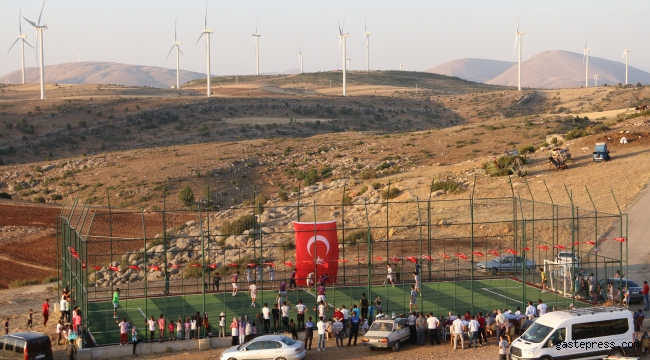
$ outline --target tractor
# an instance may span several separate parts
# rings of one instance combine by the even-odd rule
[[[596,162],[606,161],[610,160],[609,150],[607,148],[607,144],[604,142],[599,142],[601,143],[596,143],[594,152],[593,153],[593,161]]]

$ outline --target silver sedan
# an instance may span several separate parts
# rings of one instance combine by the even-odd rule
[[[221,356],[221,360],[301,360],[306,356],[306,351],[303,343],[282,335],[267,335],[260,336],[243,345],[232,347],[224,351]]]

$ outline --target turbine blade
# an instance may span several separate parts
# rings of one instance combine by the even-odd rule
[[[364,20],[364,32],[367,32],[367,13],[366,16]]]
[[[31,45],[27,42],[27,41],[23,39],[23,42],[29,46],[33,49],[36,49]]]
[[[9,53],[15,44],[20,40],[22,39],[20,38],[18,38],[12,45],[7,52],[8,55]]]
[[[337,55],[337,64],[336,69],[338,70],[339,61],[340,55],[341,45],[342,39],[340,36],[339,41],[339,43]]]
[[[517,44],[518,36],[516,33],[515,39],[513,51],[513,59],[514,57],[516,52]]]
[[[258,15],[258,18],[256,23],[256,27],[255,34],[258,34],[258,28],[260,15]]]
[[[338,24],[339,32],[340,36],[344,35],[343,34],[340,22],[339,20]]]
[[[166,58],[167,60],[169,56],[173,50],[176,45],[173,45],[170,50]]]
[[[34,27],[37,27],[37,24],[29,20],[24,17],[22,18],[25,20]]]
[[[179,47],[178,49],[179,53],[184,56],[184,54],[180,49]]]
[[[177,40],[177,18],[176,16],[175,25],[175,29],[174,42],[178,41]]]
[[[201,39],[203,37],[204,33],[202,32],[195,45],[198,44],[198,43]]]
[[[22,23],[21,19],[22,17],[21,12],[21,8],[19,11],[19,36],[22,35],[22,26],[21,22]]]
[[[207,22],[208,10],[208,6],[209,0],[206,0],[206,11],[204,25],[204,30],[208,29],[207,28]]]
[[[44,0],[40,14],[39,13],[38,24],[40,25],[42,14],[46,0]]]

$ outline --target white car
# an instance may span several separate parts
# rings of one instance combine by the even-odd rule
[[[221,360],[288,360],[300,360],[304,359],[306,352],[303,342],[294,340],[283,335],[266,335],[257,337],[246,344],[232,347],[224,351],[221,356]]]
[[[362,339],[362,345],[370,347],[371,351],[377,348],[392,348],[394,352],[399,350],[402,343],[407,343],[410,337],[410,331],[407,323],[407,319],[403,318],[398,318],[394,319],[376,319]]]

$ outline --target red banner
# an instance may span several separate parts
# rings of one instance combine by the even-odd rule
[[[324,274],[328,275],[330,283],[335,283],[338,270],[338,260],[339,256],[338,239],[336,228],[336,221],[328,222],[293,222],[294,226],[296,241],[296,257],[297,283],[300,285],[305,285],[308,274],[316,269],[316,277],[318,278]]]

